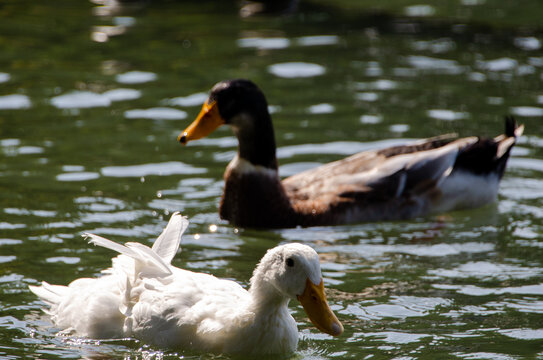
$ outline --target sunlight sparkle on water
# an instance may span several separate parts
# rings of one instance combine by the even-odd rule
[[[268,68],[269,72],[279,77],[286,78],[298,78],[313,77],[322,75],[327,71],[324,67],[320,65],[312,63],[294,62],[289,62],[287,63],[282,63],[270,65]]]

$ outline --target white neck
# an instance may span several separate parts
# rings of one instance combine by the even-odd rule
[[[288,309],[289,298],[279,293],[271,284],[263,282],[259,282],[255,285],[254,282],[249,291],[251,295],[252,301],[249,307],[254,314],[253,322],[245,339],[246,342],[250,341],[254,342],[253,347],[258,348],[260,352],[266,353],[291,352],[296,349],[298,340],[298,329],[295,321]]]
[[[274,169],[271,169],[261,165],[254,165],[249,161],[245,159],[240,157],[238,153],[231,161],[226,168],[226,172],[230,172],[242,175],[252,173],[256,173],[264,175],[271,177],[278,177],[278,171]]]

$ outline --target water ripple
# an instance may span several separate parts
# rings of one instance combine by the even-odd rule
[[[355,99],[362,101],[369,102],[374,102],[378,100],[379,100],[380,96],[378,93],[372,92],[361,92],[363,93],[359,93],[355,94]]]
[[[433,288],[448,290],[455,290],[459,293],[467,295],[477,296],[500,295],[510,293],[508,294],[529,295],[543,295],[543,284],[531,285],[519,286],[515,287],[493,288],[485,288],[474,285],[459,285],[437,284],[433,284]]]
[[[0,83],[8,82],[11,78],[10,74],[2,72],[0,72]]]
[[[27,155],[36,154],[42,154],[45,150],[40,146],[19,146],[22,142],[18,139],[2,139],[0,142],[0,146],[2,146],[2,152],[7,156]]]
[[[310,106],[307,110],[310,114],[329,114],[334,112],[336,108],[332,105],[327,103],[321,103],[323,104],[318,104]]]
[[[41,217],[53,217],[57,215],[57,211],[45,210],[31,210],[19,208],[5,208],[4,211],[7,214],[18,215],[27,216],[29,215]]]
[[[126,208],[126,204],[122,200],[111,198],[83,196],[74,199],[74,203],[78,205],[79,207],[87,209],[90,211],[100,212],[103,211],[112,211],[118,209],[122,209]]]
[[[481,69],[493,72],[506,71],[515,69],[518,65],[518,61],[514,59],[505,57],[497,59],[484,61],[481,60],[477,61],[477,67]]]
[[[497,331],[501,334],[515,339],[524,340],[543,340],[543,329],[505,329]]]
[[[187,118],[187,113],[184,111],[172,108],[164,107],[153,107],[155,108],[143,109],[138,109],[128,110],[124,112],[124,117],[128,119],[144,118],[148,119],[163,120],[181,120]]]
[[[406,58],[407,63],[411,66],[417,69],[432,73],[448,74],[453,75],[457,75],[462,73],[466,71],[466,67],[460,66],[456,60],[442,59],[435,58],[424,56],[419,56],[411,55]]]
[[[188,107],[201,105],[207,100],[208,96],[206,93],[197,93],[182,97],[177,97],[169,99],[164,100],[163,103],[167,105],[176,106]]]
[[[528,170],[533,171],[543,172],[543,160],[532,158],[512,158],[508,165],[511,167],[515,168],[524,169]]]
[[[503,180],[500,189],[500,194],[510,199],[516,200],[529,199],[539,199],[543,198],[543,180],[538,179],[510,177]]]
[[[163,163],[154,163],[137,165],[121,166],[111,166],[103,167],[101,170],[102,175],[112,177],[142,177],[150,175],[158,175],[163,176],[183,174],[199,174],[206,173],[208,169],[194,167],[181,162],[165,162]]]
[[[300,37],[296,39],[297,44],[301,46],[314,46],[333,45],[339,43],[339,36],[333,35],[314,35],[312,36],[306,36]]]
[[[464,353],[460,352],[456,352],[456,353],[451,354],[467,360],[518,360],[519,358],[515,356],[512,356],[504,354],[487,352]]]
[[[90,172],[67,172],[69,173],[65,173],[57,175],[56,178],[59,181],[71,182],[78,181],[84,181],[96,179],[100,177],[100,173]]]
[[[153,81],[157,79],[157,75],[151,72],[137,71],[130,71],[116,76],[116,81],[120,83],[129,84],[136,84],[149,82]]]
[[[316,162],[295,162],[297,163],[293,163],[282,165],[280,166],[279,170],[279,174],[281,177],[285,177],[289,176],[294,175],[303,171],[318,167],[318,166],[322,165],[322,163]]]
[[[514,265],[502,264],[496,264],[484,261],[479,261],[477,262],[469,262],[454,269],[442,269],[428,270],[428,274],[449,278],[460,278],[464,279],[473,277],[483,281],[517,279],[528,279],[543,274],[543,269],[532,267],[523,267]]]
[[[104,92],[102,95],[109,99],[112,102],[131,100],[137,99],[141,97],[141,91],[133,89],[121,88],[116,88],[118,89],[114,89]]]
[[[95,212],[82,215],[80,219],[83,223],[93,223],[106,224],[119,223],[124,224],[134,222],[142,217],[148,213],[144,211],[133,211],[127,211],[105,212]]]
[[[290,47],[290,40],[285,38],[271,38],[253,37],[250,38],[243,38],[237,40],[237,45],[242,48],[254,48],[262,50],[264,49],[268,50],[275,49],[282,49]]]
[[[1,256],[0,254],[0,263],[6,263],[11,262],[15,260],[16,260],[16,256]]]
[[[51,263],[60,263],[71,264],[75,264],[79,263],[81,259],[78,257],[66,257],[60,256],[62,257],[54,257],[46,258],[46,262]]]
[[[103,95],[88,91],[74,91],[66,94],[53,97],[50,101],[52,105],[60,109],[73,109],[86,108],[103,107],[107,107],[111,105],[111,100],[107,97]]]
[[[427,115],[430,117],[440,120],[451,121],[465,119],[469,118],[469,113],[465,112],[456,112],[451,110],[443,109],[433,109],[427,111]]]
[[[514,107],[511,107],[510,110],[511,114],[522,117],[538,117],[543,116],[543,108],[539,107],[527,106],[518,106]]]
[[[32,104],[28,96],[24,95],[16,94],[8,95],[0,96],[0,110],[21,109],[26,109],[30,108]]]
[[[377,124],[382,122],[383,118],[383,116],[381,115],[371,115],[365,114],[367,115],[362,115],[360,118],[360,123],[365,124]]]
[[[404,13],[406,16],[415,17],[426,17],[434,15],[436,11],[434,7],[430,5],[422,4],[420,5],[414,5],[408,6],[404,8]]]
[[[436,54],[441,53],[445,53],[456,49],[456,43],[449,38],[439,38],[441,39],[429,40],[430,41],[422,40],[412,42],[412,47],[414,50],[423,51],[427,50],[431,52]]]
[[[357,303],[349,304],[345,310],[340,310],[339,313],[351,315],[355,315],[359,318],[369,320],[377,320],[387,318],[395,318],[402,319],[410,317],[420,317],[425,316],[435,309],[440,306],[450,306],[453,302],[451,300],[440,298],[419,297],[413,296],[392,296],[388,304],[367,305],[363,303]]]
[[[423,338],[433,337],[432,335],[426,334],[422,334],[410,333],[394,331],[387,331],[383,332],[379,332],[357,333],[352,335],[357,341],[361,338],[365,339],[363,341],[371,340],[375,340],[382,341],[388,344],[392,343],[395,344],[404,344],[416,342]]]
[[[384,79],[380,79],[372,82],[358,82],[354,84],[355,89],[358,90],[391,90],[395,89],[399,87],[398,82],[390,80]]]
[[[5,245],[17,245],[22,244],[22,240],[10,239],[0,238],[0,246]]]
[[[286,78],[303,78],[319,76],[324,74],[326,70],[323,66],[316,64],[312,63],[296,62],[289,62],[285,63],[281,63],[268,66],[268,71],[272,74],[279,77]]]
[[[23,228],[26,226],[23,224],[14,224],[6,222],[0,222],[0,229],[5,230],[10,230]]]
[[[407,132],[410,128],[411,127],[407,124],[394,124],[389,126],[389,130],[392,132],[397,133],[402,133]]]
[[[340,245],[334,245],[326,247],[326,251],[345,253],[352,255],[356,254],[367,259],[372,258],[381,257],[388,253],[395,253],[406,254],[415,256],[434,257],[440,257],[456,255],[463,253],[482,253],[494,250],[495,246],[489,243],[471,242],[466,243],[436,244],[431,245],[415,244],[399,244],[393,245],[361,244],[344,246]]]
[[[238,142],[237,138],[234,136],[227,136],[229,137],[213,138],[207,138],[199,139],[197,143],[200,145],[205,146],[216,146],[222,148],[232,148],[237,146]]]

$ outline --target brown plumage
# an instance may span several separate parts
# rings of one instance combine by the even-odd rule
[[[506,118],[506,133],[493,138],[470,137],[458,139],[450,134],[420,141],[413,144],[363,152],[289,177],[281,181],[278,176],[274,133],[265,97],[255,84],[247,80],[232,80],[218,83],[212,90],[197,119],[178,137],[182,144],[205,136],[224,123],[232,127],[239,141],[238,154],[225,170],[225,187],[219,210],[220,216],[237,226],[271,228],[343,224],[370,221],[406,219],[433,213],[480,206],[495,199],[510,151],[517,137],[522,134],[523,126],[517,126],[513,118]]]

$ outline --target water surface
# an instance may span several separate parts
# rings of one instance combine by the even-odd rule
[[[294,16],[241,18],[233,4],[218,2],[155,2],[140,6],[115,7],[61,0],[53,5],[46,2],[16,1],[2,5],[0,29],[0,237],[0,358],[215,358],[211,354],[185,353],[153,348],[132,339],[100,341],[54,337],[57,331],[39,309],[44,305],[26,288],[43,280],[64,285],[77,277],[94,276],[110,265],[111,251],[88,246],[80,234],[89,231],[120,242],[137,241],[150,245],[174,210],[189,216],[191,222],[174,265],[236,280],[246,287],[255,264],[268,248],[290,241],[304,242],[319,251],[330,302],[346,329],[338,339],[314,330],[296,301],[290,304],[302,337],[295,358],[410,359],[508,359],[543,358],[543,136],[543,56],[540,33],[498,30],[430,18],[426,7],[408,8],[402,17],[380,17],[303,3]],[[251,78],[267,95],[275,126],[282,177],[361,151],[445,133],[493,135],[503,132],[503,115],[514,114],[527,128],[514,150],[496,202],[483,208],[400,222],[268,231],[236,228],[219,219],[217,212],[224,168],[236,152],[236,141],[229,129],[220,129],[207,138],[182,148],[174,138],[196,116],[209,88],[219,80],[238,77]]]

